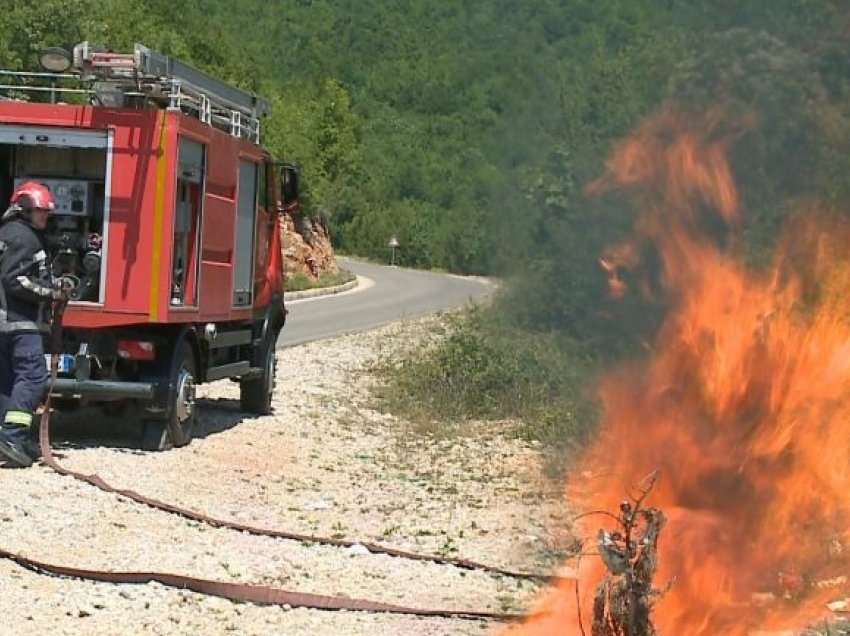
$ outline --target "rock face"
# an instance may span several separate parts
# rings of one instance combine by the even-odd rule
[[[339,272],[326,224],[320,219],[313,219],[299,213],[293,215],[286,213],[281,216],[281,233],[284,262],[284,270],[287,277],[299,272],[313,279],[318,279],[319,275],[327,273],[333,274]]]

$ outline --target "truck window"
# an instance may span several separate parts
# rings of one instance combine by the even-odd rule
[[[265,162],[260,165],[260,188],[259,193],[260,201],[255,229],[254,266],[254,290],[255,298],[266,279],[266,271],[269,261],[269,243],[270,233],[277,229],[272,227],[273,212],[276,207],[276,195],[275,188],[276,168],[273,163]]]

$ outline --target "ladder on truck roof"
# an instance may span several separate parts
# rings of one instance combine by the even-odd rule
[[[137,43],[133,53],[114,53],[84,42],[73,48],[73,68],[66,73],[30,72],[0,70],[5,83],[0,83],[0,100],[11,99],[16,95],[49,95],[53,102],[58,95],[71,94],[88,95],[92,100],[105,106],[120,107],[141,101],[194,116],[206,124],[228,131],[231,135],[259,143],[261,118],[269,113],[270,107],[267,101],[253,94],[225,83],[176,59],[157,52]],[[84,88],[68,88],[67,82],[75,82]]]
[[[230,85],[172,57],[164,55],[137,43],[132,54],[121,54],[101,50],[84,41],[74,48],[74,67],[79,71],[82,81],[91,80],[113,86],[124,95],[142,95],[170,109],[196,116],[204,123],[228,130],[233,136],[246,138],[259,144],[261,117],[267,115],[270,109],[268,102],[256,95]]]

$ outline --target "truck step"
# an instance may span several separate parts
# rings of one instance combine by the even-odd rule
[[[250,362],[246,361],[240,361],[223,365],[211,367],[207,370],[206,379],[209,381],[245,375],[251,368]]]

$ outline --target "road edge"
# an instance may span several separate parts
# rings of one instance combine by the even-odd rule
[[[336,294],[351,290],[358,286],[359,281],[356,276],[353,280],[342,284],[328,287],[288,292],[284,292],[284,296],[285,300],[298,300]]]

